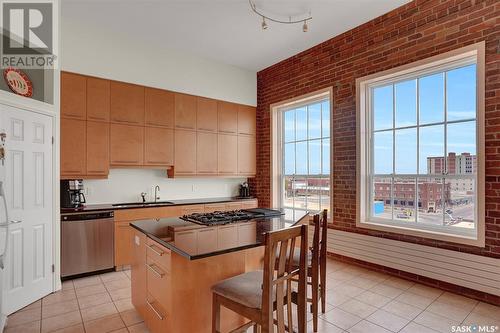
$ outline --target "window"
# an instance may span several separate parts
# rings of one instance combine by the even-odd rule
[[[482,123],[483,113],[481,99],[484,95],[480,81],[483,66],[478,55],[479,49],[457,55],[441,56],[407,66],[403,69],[380,74],[358,80],[359,104],[358,115],[360,130],[358,140],[359,165],[358,194],[360,204],[358,208],[358,226],[404,233],[471,244],[482,244],[484,235],[477,231],[483,228],[484,219],[482,207],[484,203],[483,180],[477,175],[482,172],[483,127]],[[380,184],[389,185],[390,191],[380,191]],[[385,200],[388,194],[392,200]]]
[[[330,161],[331,144],[330,123],[330,103],[329,94],[322,93],[318,95],[283,105],[275,107],[274,114],[276,118],[274,132],[276,146],[273,145],[273,153],[276,166],[275,183],[277,195],[275,204],[289,211],[302,211],[317,212],[326,208],[330,211],[331,203],[330,186],[331,182]]]

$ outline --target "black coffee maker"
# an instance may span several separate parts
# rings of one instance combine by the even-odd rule
[[[240,184],[239,195],[240,198],[246,198],[250,197],[250,193],[249,184],[247,182],[243,182],[245,183]]]
[[[83,180],[79,179],[80,180],[61,180],[60,185],[61,207],[64,208],[75,208],[82,207],[86,201],[84,193]]]

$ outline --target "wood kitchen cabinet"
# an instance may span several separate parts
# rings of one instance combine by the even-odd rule
[[[248,106],[244,105],[238,105],[238,134],[249,135],[256,135],[256,111],[255,107]]]
[[[94,175],[99,176],[107,176],[109,173],[109,148],[110,124],[108,123],[91,121],[86,121],[86,175],[90,176]]]
[[[110,161],[111,165],[123,166],[132,165],[143,165],[144,139],[144,127],[140,126],[136,126],[116,124],[110,124]]]
[[[174,133],[173,129],[150,127],[145,127],[144,164],[151,166],[172,166],[174,161]]]
[[[60,131],[61,143],[60,147],[61,155],[60,165],[62,177],[78,177],[86,174],[86,137],[87,133],[86,128],[86,121],[82,120],[69,119],[61,118],[61,127]]]
[[[218,157],[217,153],[218,137],[216,133],[197,132],[197,143],[196,170],[197,174],[217,174],[218,166]]]
[[[196,130],[197,103],[197,97],[195,96],[184,94],[179,93],[175,93],[175,127],[182,129],[189,129]]]
[[[233,103],[222,101],[218,101],[218,131],[224,133],[237,133],[238,127],[238,105]]]
[[[197,130],[204,131],[217,132],[218,128],[218,119],[217,121],[218,114],[217,105],[217,101],[212,99],[201,97],[197,97]]]
[[[221,175],[236,175],[238,171],[238,162],[237,158],[238,154],[238,138],[236,135],[224,134],[218,134],[218,149],[217,154],[218,158],[218,173]]]
[[[148,126],[159,126],[169,128],[174,128],[175,108],[175,94],[172,92],[164,90],[151,88],[145,88],[145,124]]]
[[[134,240],[134,229],[130,225],[130,221],[123,221],[119,222],[115,221],[115,233],[114,237],[115,253],[115,267],[121,267],[126,265],[130,265],[133,261],[133,251],[134,249],[131,245]]]
[[[147,313],[147,305],[146,301],[147,295],[147,286],[146,282],[147,278],[146,265],[146,257],[147,249],[146,245],[147,239],[146,235],[136,230],[133,230],[133,237],[129,246],[131,246],[133,251],[131,267],[131,288],[132,302],[135,308],[142,318],[145,318]]]
[[[144,125],[144,119],[145,115],[144,108],[145,96],[144,87],[132,84],[112,81],[110,85],[110,118],[111,122],[136,125]]]
[[[243,175],[256,175],[256,141],[255,137],[249,136],[238,136],[238,156],[237,160],[238,168],[238,174]]]
[[[175,144],[174,153],[175,156],[174,161],[175,174],[185,174],[192,175],[196,174],[196,165],[197,150],[196,146],[197,140],[197,131],[183,130],[176,129],[175,132],[174,146]]]
[[[110,116],[110,81],[108,80],[90,77],[87,77],[86,82],[86,87],[87,91],[86,98],[87,116],[87,120],[96,121],[109,122]]]
[[[61,72],[61,99],[60,103],[61,115],[62,118],[68,118],[84,120],[86,119],[86,114],[87,110],[86,101],[87,88],[85,76],[66,72]]]

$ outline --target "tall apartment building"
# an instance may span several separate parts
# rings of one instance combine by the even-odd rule
[[[474,174],[477,166],[477,159],[476,155],[472,155],[468,153],[457,154],[453,152],[450,152],[447,157],[448,173],[450,175],[461,175]],[[444,157],[427,157],[427,174],[442,174],[445,170],[445,163]]]

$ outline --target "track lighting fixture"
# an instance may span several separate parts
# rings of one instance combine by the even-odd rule
[[[253,12],[262,17],[262,21],[261,26],[262,30],[266,30],[268,27],[266,20],[277,23],[286,24],[296,24],[303,23],[302,28],[302,32],[308,32],[308,21],[312,19],[311,13],[299,16],[295,16],[295,18],[289,16],[287,20],[282,20],[270,17],[264,14],[262,10],[258,9],[255,4],[250,0],[249,1],[250,6]]]

